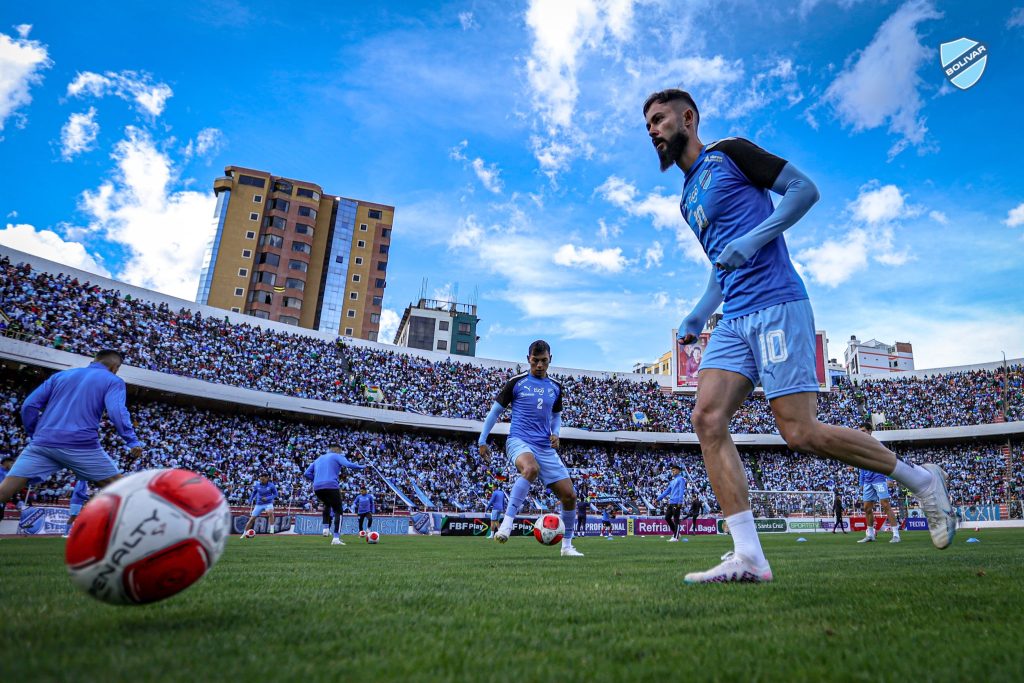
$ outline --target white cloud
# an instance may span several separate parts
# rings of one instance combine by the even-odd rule
[[[620,226],[616,224],[608,225],[604,218],[598,219],[599,228],[597,232],[597,236],[602,242],[606,242],[611,239],[616,238],[621,234],[622,230]]]
[[[210,236],[215,199],[211,193],[175,190],[178,179],[171,159],[158,150],[148,133],[135,127],[127,127],[125,138],[116,144],[112,157],[116,163],[115,179],[103,183],[95,192],[83,192],[81,207],[91,218],[87,231],[123,245],[128,257],[117,277],[130,283],[187,299],[195,297],[204,248]]]
[[[65,161],[69,161],[79,154],[92,150],[100,128],[95,119],[97,112],[94,107],[90,107],[88,111],[83,113],[72,113],[67,121],[61,129],[61,156]]]
[[[675,234],[677,245],[683,252],[686,258],[697,263],[707,263],[708,259],[703,249],[690,228],[683,219],[680,211],[678,197],[658,194],[652,192],[641,198],[637,189],[633,184],[616,176],[609,176],[604,183],[595,190],[602,198],[633,216],[646,219],[658,230],[671,229]]]
[[[867,47],[850,58],[847,65],[827,89],[823,101],[832,107],[840,121],[855,132],[887,126],[888,131],[899,138],[888,151],[890,160],[912,144],[923,150],[927,132],[926,119],[921,113],[923,103],[919,90],[924,83],[917,73],[921,67],[934,61],[934,49],[922,44],[917,28],[920,23],[943,17],[928,0],[909,0],[882,24]]]
[[[1008,18],[1006,26],[1008,28],[1024,27],[1024,7],[1017,7],[1012,10],[1010,15]]]
[[[924,209],[907,202],[907,195],[894,185],[881,185],[873,181],[861,187],[857,198],[848,203],[846,211],[853,225],[841,237],[828,239],[820,245],[803,249],[796,256],[800,271],[819,283],[829,287],[836,287],[868,267],[870,259],[888,266],[901,266],[914,258],[908,248],[898,248],[896,244],[896,230],[902,226],[902,222],[920,215]],[[937,215],[946,220],[942,212],[932,211]]]
[[[949,221],[948,217],[944,212],[937,210],[931,210],[928,215],[935,222],[941,225],[947,225]]]
[[[28,105],[31,101],[30,88],[42,82],[42,71],[52,66],[46,46],[36,41],[26,39],[31,25],[21,25],[17,27],[20,38],[13,38],[0,32],[0,132],[3,131],[6,120],[20,108]],[[22,123],[24,119],[22,114],[17,120]]]
[[[1017,227],[1024,224],[1024,201],[1022,203],[1010,210],[1003,223],[1009,227]]]
[[[571,244],[564,244],[557,250],[553,256],[554,263],[569,267],[579,267],[596,271],[602,271],[610,273],[618,273],[624,268],[627,262],[623,256],[621,248],[609,248],[601,250],[597,250],[590,247],[577,247]]]
[[[472,29],[479,28],[479,24],[475,20],[473,12],[466,11],[458,13],[458,18],[463,31],[467,31]]]
[[[400,316],[395,310],[384,308],[381,313],[379,330],[378,335],[378,341],[387,344],[392,344],[400,322]]]
[[[499,195],[502,191],[503,184],[500,178],[500,172],[496,163],[488,166],[481,158],[477,157],[472,160],[471,165],[477,177],[485,188],[491,192]]]
[[[172,90],[166,83],[154,83],[151,76],[144,72],[127,70],[119,72],[108,71],[103,74],[92,72],[79,72],[74,80],[67,87],[66,96],[71,97],[80,97],[89,96],[100,98],[110,94],[126,101],[134,101],[137,110],[141,113],[147,114],[155,118],[161,115],[168,99],[174,94]]]
[[[198,134],[195,140],[190,140],[184,152],[184,156],[186,161],[194,157],[203,158],[217,154],[223,148],[225,139],[222,131],[216,128],[204,128]]]
[[[450,249],[455,249],[478,246],[484,234],[484,230],[473,214],[465,218],[460,220],[456,229],[451,232],[447,244]]]
[[[663,249],[661,244],[659,241],[655,241],[645,250],[645,267],[648,268],[661,266],[663,257]]]
[[[21,39],[27,39],[30,32],[33,26],[32,24],[19,24],[14,27],[16,31]]]
[[[37,230],[34,226],[27,224],[8,224],[5,229],[0,229],[0,243],[12,248],[105,277],[110,277],[110,272],[98,261],[97,257],[89,253],[83,245],[77,242],[66,241],[58,234],[50,230]]]

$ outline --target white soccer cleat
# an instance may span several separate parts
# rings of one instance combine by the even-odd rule
[[[329,530],[328,529],[324,529],[322,532],[322,536],[327,537],[328,537],[331,535]]]
[[[496,541],[501,544],[505,544],[509,539],[509,532],[500,529],[494,533],[492,537]]]
[[[561,549],[561,556],[566,557],[566,556],[573,557],[582,557],[585,555],[572,546],[568,546]]]
[[[871,542],[874,542],[875,538],[872,536],[866,536],[856,542],[859,544],[867,543]]]
[[[668,539],[668,542],[679,542],[679,539],[673,536]]]
[[[933,483],[927,490],[918,496],[921,506],[925,514],[933,544],[937,549],[944,549],[951,544],[955,535],[957,524],[957,519],[950,500],[948,490],[948,482],[946,474],[937,464],[926,464],[921,466],[933,474]]]
[[[245,540],[247,537],[245,533],[243,533],[240,537],[241,540]]]
[[[65,533],[67,534],[64,534],[60,537],[67,539],[65,538],[69,538],[69,534]]]
[[[728,583],[733,582],[752,583],[771,582],[773,577],[770,567],[757,568],[745,559],[731,551],[722,556],[722,563],[704,572],[696,572],[685,574],[684,583],[688,584],[711,583]]]
[[[271,527],[268,527],[268,534],[272,534],[276,533],[276,532],[273,526],[269,526]]]
[[[900,543],[901,539],[899,535],[894,535],[890,541],[890,543]]]
[[[342,546],[347,545],[339,538],[336,537],[332,539],[331,543],[332,547],[334,545],[338,545]]]

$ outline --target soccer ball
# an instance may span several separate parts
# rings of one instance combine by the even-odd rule
[[[565,531],[564,524],[560,516],[555,514],[545,514],[538,518],[534,524],[533,529],[533,534],[537,541],[545,545],[553,545],[562,540]]]
[[[197,581],[214,565],[222,553],[230,531],[231,515],[223,494],[214,484],[200,475],[181,469],[157,469],[131,474],[103,489],[84,506],[73,527],[66,546],[65,559],[73,583],[96,599],[113,604],[143,604],[161,600],[178,593]]]
[[[380,534],[375,531],[371,531],[366,534],[366,539],[367,543],[372,544],[377,544],[380,538]]]
[[[368,535],[366,530],[360,530],[358,534],[359,537],[365,539]]]
[[[247,538],[251,538],[255,537],[256,533],[255,529],[252,528],[245,531],[245,535]]]

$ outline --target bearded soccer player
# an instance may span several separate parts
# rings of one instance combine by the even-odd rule
[[[818,199],[818,191],[810,179],[790,163],[741,138],[728,138],[705,145],[698,137],[700,114],[691,94],[676,88],[653,93],[642,106],[646,127],[663,171],[675,165],[685,174],[680,210],[713,265],[704,294],[679,327],[679,342],[684,345],[696,342],[708,319],[723,302],[723,318],[714,329],[700,365],[697,397],[691,420],[699,440],[708,475],[734,540],[734,551],[723,556],[721,563],[706,571],[686,574],[685,583],[772,581],[773,574],[761,547],[751,510],[745,473],[728,429],[730,420],[759,382],[763,388],[780,433],[792,451],[828,458],[887,475],[904,485],[919,499],[927,517],[933,543],[939,549],[950,546],[957,528],[944,471],[934,463],[918,466],[903,462],[871,436],[853,429],[824,425],[816,417],[817,388],[814,319],[806,290],[790,259],[783,232],[794,225]],[[772,204],[771,191],[782,196],[777,207]]]
[[[539,478],[559,499],[562,505],[561,517],[565,528],[561,551],[561,556],[583,556],[572,544],[575,526],[577,498],[567,469],[555,450],[559,445],[563,394],[561,385],[546,375],[552,357],[549,344],[541,339],[530,344],[528,352],[529,372],[514,375],[505,385],[497,396],[487,416],[478,441],[479,454],[487,459],[492,454],[486,440],[499,417],[508,407],[512,407],[512,417],[506,447],[507,460],[518,470],[520,476],[513,485],[503,520],[493,537],[500,543],[506,543],[512,531],[515,518],[527,496],[533,483]]]

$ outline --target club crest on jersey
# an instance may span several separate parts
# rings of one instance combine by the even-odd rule
[[[976,84],[984,72],[987,65],[988,49],[986,45],[978,41],[962,37],[953,41],[940,44],[940,60],[946,77],[949,82],[959,89],[965,90]]]
[[[712,170],[709,168],[705,168],[701,173],[698,179],[700,187],[706,190],[710,185],[711,180],[712,176]]]

